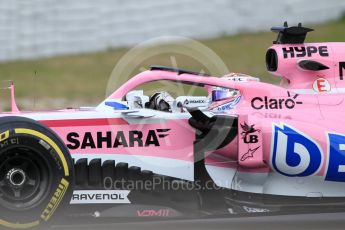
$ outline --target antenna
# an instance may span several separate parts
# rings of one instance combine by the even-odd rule
[[[36,81],[35,81],[37,77],[37,70],[34,70],[33,83],[33,87],[32,85],[33,91],[33,110],[35,110],[36,106]]]

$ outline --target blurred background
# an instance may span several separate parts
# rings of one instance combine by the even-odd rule
[[[267,73],[264,60],[266,50],[277,36],[269,31],[270,27],[288,21],[290,25],[295,25],[299,22],[316,30],[307,37],[307,42],[322,41],[345,41],[345,0],[339,0],[241,0],[147,0],[143,1],[135,0],[58,0],[0,0],[0,80],[14,80],[16,87],[16,93],[19,106],[24,109],[60,108],[87,105],[96,105],[106,97],[108,82],[116,65],[132,47],[148,40],[164,36],[164,45],[169,44],[179,45],[182,41],[176,36],[194,39],[211,49],[225,64],[230,71],[245,73],[260,77],[262,81],[275,83],[279,80]],[[133,75],[153,64],[172,66],[196,71],[205,70],[204,63],[199,62],[197,55],[182,55],[165,52],[160,54],[162,38],[155,44],[151,44],[151,48],[158,51],[155,55],[151,55],[135,64],[129,73]],[[123,84],[123,79],[111,78],[115,85]],[[1,96],[0,101],[5,101],[6,96]]]

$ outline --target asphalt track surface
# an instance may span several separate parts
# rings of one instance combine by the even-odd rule
[[[102,230],[133,230],[162,230],[160,229],[169,230],[205,230],[215,229],[238,230],[280,230],[291,229],[312,230],[345,229],[345,212],[340,213],[307,214],[289,215],[266,216],[246,217],[237,217],[213,219],[181,220],[156,221],[124,223],[110,223],[78,224],[70,224],[50,227],[53,230],[87,230],[91,229]]]

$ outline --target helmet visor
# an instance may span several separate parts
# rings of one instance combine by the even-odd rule
[[[233,96],[231,92],[223,90],[213,90],[212,93],[212,101],[215,102],[213,101],[218,101],[223,100],[229,98]]]

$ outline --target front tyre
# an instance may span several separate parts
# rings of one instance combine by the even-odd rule
[[[26,118],[16,117],[4,117],[0,119],[0,229],[2,225],[7,228],[20,229],[31,228],[39,226],[49,221],[58,214],[61,209],[69,204],[73,188],[73,162],[68,150],[63,143],[52,130],[35,121]]]

